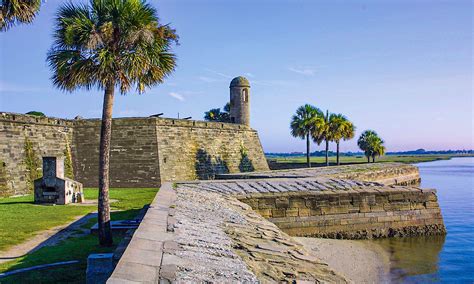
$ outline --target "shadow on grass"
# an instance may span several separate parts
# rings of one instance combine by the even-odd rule
[[[38,205],[42,205],[40,204],[35,204],[32,200],[31,202],[29,201],[19,201],[17,202],[0,202],[0,206],[5,205],[16,205],[21,204]]]

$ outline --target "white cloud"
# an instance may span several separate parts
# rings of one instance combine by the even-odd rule
[[[293,87],[295,84],[295,82],[286,80],[255,80],[251,81],[251,85],[252,84],[264,86],[273,87]]]
[[[311,68],[300,68],[290,67],[289,70],[296,73],[308,76],[313,76],[315,72],[315,70]]]
[[[245,73],[246,76],[250,78],[256,77],[253,75],[255,74],[250,73]]]
[[[203,76],[199,76],[201,77],[197,77],[202,81],[210,83],[218,81],[217,79]]]
[[[169,95],[170,96],[180,101],[185,101],[185,100],[184,96],[178,93],[172,92],[170,92]]]
[[[210,72],[214,74],[222,77],[228,79],[232,79],[233,77],[229,75],[223,73],[210,69],[206,68],[205,71]]]

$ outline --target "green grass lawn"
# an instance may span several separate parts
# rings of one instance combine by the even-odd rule
[[[32,272],[27,272],[1,279],[0,283],[28,282],[43,283],[84,283],[87,256],[91,253],[114,251],[115,247],[107,248],[98,247],[97,237],[92,235],[79,237],[72,237],[54,246],[44,247],[28,255],[0,265],[0,272],[8,271],[38,265],[70,260],[80,260],[78,264]],[[69,222],[76,216],[85,215],[96,210],[96,206],[56,206],[34,205],[32,196],[5,198],[0,199],[0,225],[1,231],[0,246],[4,250],[10,246],[23,242],[34,234],[46,229]],[[113,220],[134,218],[144,206],[151,203],[158,189],[110,189],[110,198],[119,200],[111,204],[112,209],[122,211],[110,213]],[[96,199],[98,193],[96,189],[85,189],[86,199]],[[90,220],[84,227],[90,227],[97,220]],[[117,235],[114,239],[116,245],[120,242],[121,237]]]
[[[444,160],[449,159],[453,157],[452,155],[386,155],[381,157],[376,158],[376,162],[391,162],[412,163],[429,162],[427,161]],[[280,163],[306,163],[306,156],[299,156],[297,157],[268,157],[268,161],[274,161]],[[368,159],[364,156],[341,156],[340,158],[341,164],[349,164],[366,163]],[[320,165],[325,165],[325,157],[311,157],[311,162],[315,164],[315,166]],[[336,157],[329,157],[330,164],[332,165],[336,164]]]

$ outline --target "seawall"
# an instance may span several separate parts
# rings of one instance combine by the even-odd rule
[[[386,186],[379,183],[329,178],[274,178],[270,179],[251,179],[165,183],[148,211],[113,273],[107,283],[123,283],[128,281],[143,282],[281,282],[309,281],[313,283],[346,283],[346,279],[313,255],[311,251],[296,241],[292,236],[312,236],[354,239],[399,236],[442,234],[446,233],[437,200],[435,191],[405,186]]]
[[[405,187],[364,187],[347,190],[317,191],[306,192],[276,193],[248,195],[239,199],[244,203],[249,204],[254,210],[290,235],[295,236],[334,238],[341,239],[361,239],[385,237],[399,237],[443,234],[445,230],[440,210],[434,190],[430,190]]]
[[[190,180],[198,178],[205,179],[213,179],[216,174],[257,170],[262,172],[269,169],[256,131],[246,126],[233,124],[160,118],[115,118],[112,127],[110,181],[111,187],[157,187],[166,181]],[[70,176],[89,187],[96,187],[98,183],[98,167],[100,128],[100,119],[82,119],[72,120],[53,118],[44,118],[26,115],[0,112],[0,196],[30,193],[32,188],[31,180],[41,176],[41,156],[69,155]]]

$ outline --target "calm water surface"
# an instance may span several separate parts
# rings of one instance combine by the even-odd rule
[[[439,236],[377,240],[376,242],[383,246],[391,254],[391,274],[392,282],[399,283],[474,283],[474,158],[455,158],[445,161],[438,161],[416,164],[419,168],[422,181],[421,188],[437,188],[439,203],[448,233],[445,237]]]

